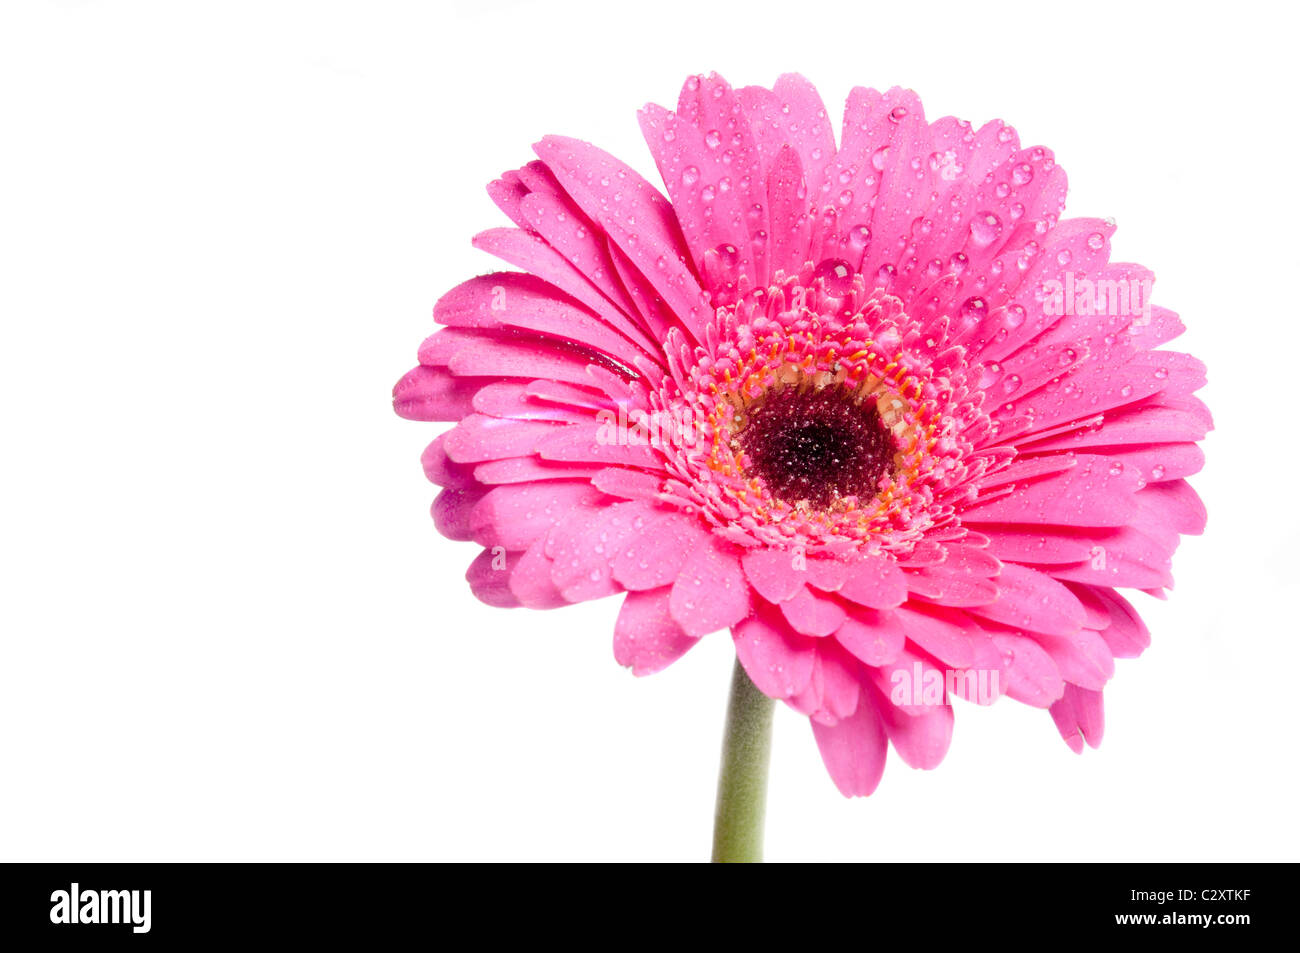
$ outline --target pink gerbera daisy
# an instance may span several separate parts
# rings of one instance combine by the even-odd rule
[[[926,118],[914,92],[855,88],[848,97],[839,146],[817,91],[799,75],[785,75],[771,88],[732,88],[718,76],[689,78],[674,111],[647,105],[639,119],[669,197],[614,157],[579,140],[548,136],[534,147],[538,159],[490,184],[489,194],[517,226],[480,233],[474,244],[521,269],[479,276],[446,293],[433,312],[440,325],[393,393],[398,414],[421,421],[457,421],[424,452],[425,474],[443,488],[432,509],[439,531],[484,548],[466,574],[477,597],[492,605],[548,608],[620,594],[613,654],[638,675],[663,669],[708,634],[729,629],[737,650],[739,690],[782,700],[808,717],[829,774],[844,795],[870,795],[880,780],[890,745],[908,765],[932,769],[946,754],[953,726],[952,695],[985,705],[1001,695],[1047,710],[1072,749],[1100,742],[1103,690],[1117,658],[1140,654],[1149,634],[1119,587],[1162,593],[1180,534],[1203,530],[1205,509],[1184,478],[1200,469],[1210,413],[1193,394],[1206,381],[1201,361],[1160,347],[1183,330],[1176,314],[1151,304],[1151,272],[1108,260],[1113,223],[1095,219],[1061,219],[1067,179],[1048,148],[1022,146],[1010,125]],[[762,797],[739,787],[723,797]]]

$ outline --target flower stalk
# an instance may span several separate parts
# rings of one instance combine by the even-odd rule
[[[714,863],[754,863],[762,861],[764,821],[774,702],[754,685],[737,658],[731,683],[717,792],[712,859]]]

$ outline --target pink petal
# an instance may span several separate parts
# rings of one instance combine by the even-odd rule
[[[1019,634],[998,632],[991,635],[993,643],[1003,654],[1006,661],[1006,678],[1005,693],[1012,699],[1034,707],[1046,708],[1062,696],[1065,689],[1065,682],[1050,655],[1035,641]]]
[[[893,610],[908,639],[951,668],[967,668],[974,663],[974,648],[972,635],[983,634],[967,613],[946,610],[940,607],[925,608],[915,603],[910,603]]]
[[[836,631],[847,618],[845,610],[831,598],[816,594],[806,587],[800,587],[799,591],[791,598],[779,604],[780,610],[794,629],[804,635],[817,636],[826,636]]]
[[[473,488],[477,485],[473,467],[456,463],[447,456],[444,445],[446,434],[441,434],[426,448],[421,458],[422,467],[427,478],[430,482],[443,487],[462,490]]]
[[[472,517],[475,508],[484,495],[485,490],[476,487],[468,490],[444,489],[435,498],[431,511],[435,526],[439,533],[451,540],[467,541],[473,538],[474,532]]]
[[[733,635],[738,657],[748,676],[763,693],[774,698],[790,698],[804,690],[813,674],[816,641],[795,634],[776,610],[770,607],[759,607],[758,612],[734,626]]]
[[[1176,534],[1163,534],[1158,539],[1130,526],[1116,531],[1098,534],[1085,561],[1073,564],[1048,566],[1042,570],[1057,579],[1103,586],[1137,588],[1141,589],[1172,586],[1173,578],[1170,571],[1173,551],[1179,541]]]
[[[479,331],[457,340],[447,364],[451,371],[459,376],[514,377],[533,379],[543,378],[580,384],[588,384],[592,381],[587,367],[600,359],[599,353],[541,338],[501,337],[512,332]],[[445,335],[456,329],[447,329],[438,334]]]
[[[821,712],[814,712],[811,716],[840,720],[850,717],[856,709],[862,694],[862,684],[860,680],[860,667],[855,659],[830,640],[822,640],[817,646],[818,665],[813,678],[821,681],[822,708]]]
[[[866,557],[850,565],[848,576],[837,593],[843,597],[870,608],[885,609],[902,604],[907,599],[907,588],[904,574],[891,557],[876,555]]]
[[[547,437],[559,432],[563,425],[546,421],[528,420],[518,421],[478,414],[470,414],[445,435],[444,448],[449,458],[459,463],[474,463],[490,460],[532,455]]]
[[[581,478],[590,480],[598,472],[595,468],[552,463],[530,456],[483,462],[472,469],[474,479],[483,484],[492,485]]]
[[[990,538],[990,552],[1000,560],[1041,564],[1056,564],[1073,563],[1091,559],[1097,546],[1096,536],[1104,532],[1052,527],[1033,528],[987,524],[981,526],[981,531]]]
[[[951,742],[954,720],[952,707],[946,704],[933,706],[923,714],[913,715],[903,713],[882,698],[878,698],[876,704],[890,742],[906,764],[917,769],[932,769],[938,766],[946,755]]]
[[[471,527],[476,541],[485,547],[502,546],[510,550],[524,550],[543,533],[562,522],[580,505],[594,501],[599,496],[586,481],[550,481],[543,483],[514,484],[497,486],[486,493],[475,507],[471,517]]]
[[[689,635],[698,637],[731,626],[747,616],[750,610],[749,589],[737,555],[710,533],[687,557],[673,586],[670,598],[670,610],[673,617]]]
[[[534,541],[515,563],[510,575],[509,586],[512,593],[522,606],[534,609],[550,609],[569,604],[552,579],[552,561],[545,553],[545,536]]]
[[[1063,386],[1014,402],[1012,412],[1001,408],[994,412],[995,419],[1006,419],[1026,407],[1033,407],[1033,424],[1020,441],[1065,421],[1122,407],[1163,391],[1188,393],[1205,383],[1204,367],[1186,356],[1163,352],[1145,352],[1136,355],[1126,362],[1085,364],[1063,377]]]
[[[779,603],[789,600],[804,589],[804,578],[802,573],[795,569],[796,554],[790,551],[771,549],[755,549],[747,552],[742,558],[742,564],[746,575],[756,591],[771,603]]]
[[[704,318],[712,314],[701,297],[700,286],[684,262],[686,250],[673,207],[659,192],[631,168],[592,145],[573,139],[549,135],[533,147],[581,209],[604,229],[618,248],[652,285],[670,309],[697,338],[701,338]]]
[[[587,408],[578,408],[555,402],[537,399],[531,391],[538,382],[528,382],[517,380],[507,380],[492,383],[481,387],[474,395],[472,403],[475,411],[488,416],[520,420],[542,420],[561,423],[587,423],[596,418],[596,413]]]
[[[1022,628],[1038,632],[1069,635],[1079,630],[1085,618],[1085,613],[1077,598],[1063,585],[1041,572],[1017,564],[1007,563],[998,579],[999,597],[995,603],[971,609],[974,614],[1016,628]]]
[[[602,318],[608,325],[616,325],[625,320],[617,306],[602,294],[589,279],[540,237],[530,232],[515,228],[496,228],[484,231],[475,236],[472,242],[474,246],[542,279],[567,296],[574,299]]]
[[[882,776],[887,755],[887,737],[883,723],[874,705],[864,701],[857,706],[853,715],[830,726],[814,721],[810,723],[824,763],[838,789],[846,797],[870,795],[876,789]]]
[[[497,553],[485,548],[471,564],[466,573],[466,578],[475,597],[486,604],[500,608],[510,608],[517,607],[521,604],[510,589],[509,583],[512,564],[518,557],[518,553]]]
[[[909,593],[940,605],[954,607],[970,607],[987,605],[998,599],[999,589],[994,581],[965,573],[948,571],[945,567],[940,566],[905,573]]]
[[[628,364],[640,357],[654,356],[646,350],[650,345],[642,333],[619,312],[607,308],[603,318],[534,275],[515,272],[499,272],[473,278],[452,289],[437,302],[434,311],[435,321],[455,327],[491,328],[510,327],[558,338],[584,347],[595,348]]]
[[[799,158],[794,149],[787,145],[782,147],[767,176],[767,194],[772,240],[769,256],[769,267],[772,272],[796,273],[809,256],[809,244],[811,236],[811,220],[807,212],[807,202],[801,196],[805,191],[804,177]]]
[[[1147,628],[1134,608],[1124,597],[1110,589],[1099,587],[1088,587],[1092,595],[1105,605],[1110,617],[1110,624],[1100,632],[1115,656],[1123,658],[1138,657],[1150,643],[1151,638]]]
[[[612,577],[610,561],[621,546],[639,532],[636,523],[642,512],[642,503],[622,503],[598,508],[580,507],[571,512],[562,523],[551,530],[546,549],[547,555],[553,560],[552,578],[567,601],[578,602],[610,595],[622,589]]]
[[[1053,454],[1048,456],[1019,458],[1009,465],[980,479],[978,484],[982,490],[1015,482],[1027,482],[1032,478],[1068,470],[1074,467],[1077,462],[1073,456],[1065,454]]]
[[[449,421],[458,420],[472,412],[472,400],[475,393],[487,382],[480,378],[457,378],[444,368],[420,365],[410,371],[400,379],[393,389],[393,404],[395,412],[406,419],[421,421]]]
[[[641,502],[643,520],[636,534],[617,549],[611,561],[613,577],[630,590],[654,589],[670,584],[677,579],[687,558],[705,539],[707,532],[696,520],[681,512],[656,506],[648,502]]]
[[[797,711],[822,724],[831,725],[853,714],[862,692],[860,679],[861,668],[857,661],[837,646],[833,641],[822,639],[816,644],[813,670],[807,684],[800,692],[785,701]]]
[[[1184,480],[1178,480],[1167,483],[1151,484],[1138,494],[1138,501],[1141,508],[1152,515],[1158,522],[1181,534],[1198,535],[1204,532],[1207,520],[1206,509],[1195,490]]]
[[[1084,628],[1068,637],[1035,633],[1031,636],[1051,657],[1062,677],[1068,682],[1097,691],[1101,690],[1114,673],[1114,658],[1104,640],[1099,633]]]
[[[631,500],[636,499],[651,500],[657,498],[663,483],[663,478],[661,474],[619,467],[607,467],[596,472],[592,479],[593,485],[606,494]]]
[[[1115,461],[1126,467],[1131,467],[1146,475],[1149,484],[1171,481],[1198,473],[1204,466],[1205,458],[1204,453],[1199,446],[1193,443],[1166,443],[1151,445],[1132,445],[1124,449],[1118,448],[1110,450],[1108,455]]]
[[[1102,456],[1078,455],[1076,467],[1062,473],[1033,480],[1010,494],[986,503],[976,503],[964,510],[962,522],[975,525],[993,523],[1042,524],[1092,527],[1121,526],[1131,522],[1137,510],[1136,493],[1142,483],[1142,475],[1124,468],[1113,468],[1112,461]]]
[[[615,626],[614,641],[614,655],[619,664],[630,667],[636,676],[647,675],[662,670],[690,649],[698,640],[686,634],[669,614],[669,586],[642,592],[629,592],[624,600]]]
[[[879,666],[889,664],[897,660],[904,647],[905,633],[901,619],[894,610],[875,610],[862,607],[854,607],[834,635],[837,642],[868,666]]]
[[[613,443],[603,435],[601,425],[594,423],[587,425],[567,425],[560,428],[554,428],[543,436],[536,444],[538,454],[548,460],[576,463],[586,463],[607,465],[636,466],[654,470],[663,469],[662,457],[656,449],[646,445]]]
[[[753,86],[738,90],[737,95],[756,140],[766,168],[770,170],[779,159],[779,153],[787,148],[796,153],[806,174],[810,196],[819,192],[825,168],[835,156],[835,144],[832,126],[819,94],[813,85],[799,74],[781,74],[772,90]]]
[[[708,179],[710,171],[717,171],[728,183],[725,190],[719,177],[719,194],[712,201],[710,218],[716,221],[726,207],[725,199],[733,200],[740,213],[738,217],[744,224],[744,244],[736,243],[741,259],[738,268],[756,284],[767,280],[766,244],[757,237],[768,228],[765,205],[765,166],[750,123],[736,123],[735,118],[743,109],[741,99],[719,75],[688,78],[679,95],[677,115],[704,135],[705,152],[694,157],[704,179]],[[720,155],[721,136],[728,133],[726,152]],[[716,293],[720,288],[715,284],[710,287]],[[688,226],[683,224],[683,232],[688,233]],[[716,243],[708,247],[716,250]]]
[[[1186,409],[1157,405],[1144,404],[1136,407],[1126,407],[1106,414],[1102,424],[1097,427],[1075,430],[1020,446],[1025,453],[1080,450],[1098,447],[1120,447],[1130,445],[1161,445],[1179,442],[1199,441],[1208,433],[1209,422],[1193,409]]]
[[[732,247],[737,271],[756,279],[758,272],[754,262],[753,238],[740,193],[740,181],[748,177],[756,184],[763,182],[748,128],[722,123],[704,128],[695,126],[687,115],[675,114],[650,103],[640,113],[642,132],[666,187],[697,270],[704,272],[706,252]],[[717,79],[712,89],[722,93],[720,106],[738,109],[734,96],[723,80]],[[716,148],[708,143],[727,137],[729,149]],[[739,163],[733,171],[730,161]],[[732,150],[731,141],[740,140]],[[702,100],[707,106],[712,97]],[[713,121],[702,116],[700,121]]]
[[[1092,691],[1073,685],[1067,685],[1063,697],[1051,706],[1050,713],[1063,739],[1077,754],[1082,752],[1084,742],[1094,748],[1099,747],[1104,731],[1104,717],[1102,692]]]
[[[812,586],[824,592],[838,592],[844,585],[852,569],[853,564],[840,559],[811,556],[804,560],[803,564],[808,583]]]

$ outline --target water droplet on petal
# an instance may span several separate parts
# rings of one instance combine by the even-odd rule
[[[1002,227],[1000,219],[994,214],[988,211],[979,213],[971,220],[970,229],[972,242],[978,247],[987,247],[997,238],[1001,231]]]
[[[988,305],[984,298],[976,296],[967,299],[961,307],[960,313],[963,318],[973,322],[984,318],[988,312]]]
[[[836,296],[846,295],[853,287],[854,272],[849,263],[841,259],[827,259],[820,263],[814,271],[814,277],[822,279],[827,292]]]

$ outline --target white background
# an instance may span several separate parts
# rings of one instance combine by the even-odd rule
[[[1174,560],[1178,589],[1164,605],[1139,594],[1155,643],[1141,660],[1122,662],[1107,692],[1107,737],[1100,750],[1073,756],[1044,713],[1005,700],[990,710],[961,705],[952,751],[938,771],[916,773],[893,758],[876,796],[844,801],[822,768],[805,718],[778,710],[768,821],[769,859],[1300,859],[1295,815],[1297,628],[1297,246],[1295,21],[1285,4],[1103,4],[926,3],[9,3],[0,15],[0,137],[3,453],[0,702],[0,855],[7,859],[702,859],[708,854],[717,753],[733,649],[720,632],[663,674],[638,681],[611,660],[615,599],[547,613],[495,610],[473,601],[461,576],[476,549],[436,537],[418,456],[436,429],[391,413],[389,388],[413,364],[438,294],[495,263],[468,245],[473,232],[506,223],[481,186],[531,158],[530,143],[550,131],[592,140],[656,180],[634,113],[648,99],[672,106],[685,75],[714,69],[739,86],[803,71],[836,116],[851,85],[913,86],[931,115],[1012,121],[1026,142],[1050,145],[1072,178],[1068,213],[1117,218],[1116,256],[1156,270],[1157,302],[1180,312],[1190,331],[1175,344],[1207,360],[1217,424],[1197,486],[1212,512],[1208,534],[1187,541]]]

